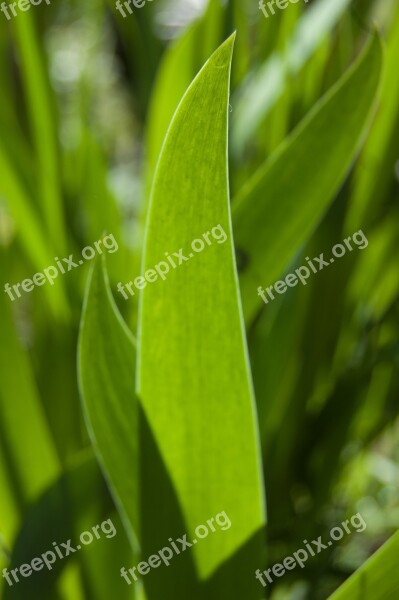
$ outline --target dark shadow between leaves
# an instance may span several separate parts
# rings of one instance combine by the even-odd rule
[[[192,547],[178,555],[174,552],[169,565],[163,564],[150,570],[148,574],[140,578],[144,584],[148,597],[152,600],[164,600],[171,597],[175,600],[218,600],[230,597],[255,598],[261,600],[264,596],[263,588],[257,580],[253,569],[254,557],[261,557],[264,547],[264,532],[260,529],[206,581],[200,581],[195,566]],[[188,531],[173,484],[158,448],[144,411],[140,407],[140,447],[142,451],[140,463],[141,475],[141,512],[142,526],[141,537],[143,541],[142,554],[143,560],[147,562],[149,557],[158,553],[163,547],[171,547],[170,537],[174,542]],[[260,558],[258,567],[262,569],[263,560]]]

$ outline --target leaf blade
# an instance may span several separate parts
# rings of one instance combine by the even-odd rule
[[[228,233],[229,243],[207,249],[195,259],[195,268],[188,263],[172,273],[170,279],[145,288],[142,295],[139,319],[138,390],[145,414],[175,491],[188,532],[193,533],[197,526],[223,509],[235,524],[229,535],[214,536],[193,549],[199,577],[205,579],[264,525],[264,503],[254,402],[244,335],[231,237],[226,160],[229,77],[233,40],[232,36],[210,58],[186,93],[174,117],[164,144],[155,178],[147,227],[144,269],[156,263],[166,250],[188,246],[194,238],[218,224]],[[229,572],[230,581],[223,582],[234,595],[234,584],[243,573]],[[250,564],[260,560],[258,547],[247,557]],[[242,512],[248,501],[255,504],[251,516]],[[229,340],[228,351],[224,343],[227,335]],[[224,466],[219,472],[215,465]],[[223,428],[217,426],[223,420]]]

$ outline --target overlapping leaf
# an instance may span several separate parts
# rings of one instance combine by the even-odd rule
[[[135,343],[132,335],[123,321],[113,300],[105,270],[100,261],[94,263],[87,287],[80,332],[78,364],[81,396],[88,428],[95,450],[125,521],[126,528],[133,547],[138,548],[138,454],[137,403],[134,392],[135,382]]]

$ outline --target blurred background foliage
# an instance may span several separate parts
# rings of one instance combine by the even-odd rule
[[[54,257],[76,254],[108,232],[119,241],[119,251],[107,259],[112,284],[128,281],[139,275],[144,222],[153,172],[168,124],[186,88],[213,50],[236,28],[238,34],[233,62],[230,131],[230,184],[233,196],[350,65],[377,25],[385,42],[386,65],[378,108],[363,148],[329,210],[287,270],[304,263],[304,256],[317,256],[362,227],[370,243],[366,251],[346,256],[337,264],[263,308],[248,326],[248,341],[259,415],[268,506],[268,561],[270,566],[301,546],[303,538],[314,539],[359,510],[369,525],[364,533],[352,535],[307,564],[306,569],[287,574],[272,590],[272,600],[324,599],[399,527],[398,308],[399,184],[399,6],[395,0],[323,0],[294,4],[265,20],[255,0],[153,0],[124,20],[111,0],[53,1],[49,7],[44,3],[8,21],[0,14],[0,270],[2,284],[19,282],[54,263]],[[0,567],[7,566],[11,555],[28,559],[48,549],[56,534],[66,540],[112,514],[117,524],[118,517],[91,450],[80,407],[76,374],[76,347],[84,286],[88,270],[86,265],[12,303],[3,292],[0,296],[1,347],[0,352]],[[121,564],[132,564],[127,538],[121,533],[105,544],[95,544],[47,575],[29,589],[29,598],[129,598],[132,593],[116,573]],[[126,302],[115,297],[128,324],[135,331],[137,319],[136,298]],[[1,578],[5,598],[27,598],[20,589],[8,589]]]

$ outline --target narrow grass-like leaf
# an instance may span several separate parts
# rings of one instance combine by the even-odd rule
[[[138,525],[138,459],[137,404],[134,393],[135,383],[135,345],[133,337],[120,315],[111,294],[103,260],[94,262],[87,286],[81,324],[78,362],[80,389],[87,424],[92,442],[105,475],[110,484],[116,501],[121,511],[132,546],[137,547]]]
[[[0,324],[2,335],[2,343],[0,347],[0,443],[10,477],[10,485],[22,508],[37,497],[49,483],[58,474],[59,464],[54,442],[42,407],[27,354],[22,347],[18,338],[9,301],[3,293],[0,297]]]
[[[379,84],[382,62],[382,51],[379,37],[375,35],[363,54],[341,79],[320,101],[292,134],[241,191],[233,206],[235,244],[246,258],[246,265],[241,275],[241,290],[246,318],[250,319],[261,301],[256,291],[259,286],[267,287],[282,275],[289,262],[317,225],[342,183],[360,146],[374,106]]]
[[[44,220],[46,224],[47,232],[55,248],[60,252],[66,252],[66,240],[59,174],[57,138],[53,104],[51,100],[51,93],[43,51],[39,42],[39,37],[32,12],[23,12],[12,23],[15,31],[21,63],[21,72],[26,93],[26,100],[31,129],[39,168],[40,195]]]
[[[43,265],[47,265],[51,255],[44,241],[44,237],[40,221],[31,206],[31,200],[25,190],[15,170],[2,146],[0,144],[0,165],[2,176],[0,186],[0,192],[1,196],[5,201],[21,235],[21,242],[26,251],[27,255],[31,257],[33,264],[37,267],[43,268]]]
[[[399,548],[399,533],[396,533],[360,568],[328,599],[331,600],[354,600],[358,598],[362,600],[397,600],[399,593],[399,572],[397,567]]]
[[[190,244],[204,234],[220,224],[226,234],[225,243],[212,241],[202,251],[171,271],[166,279],[147,285],[143,292],[139,320],[139,358],[138,363],[139,393],[148,426],[170,482],[170,495],[162,494],[162,504],[166,514],[180,512],[190,540],[194,537],[195,527],[225,510],[233,525],[228,531],[215,533],[195,546],[192,553],[200,579],[205,579],[247,543],[241,562],[228,564],[218,580],[226,597],[237,598],[241,592],[248,598],[258,598],[260,594],[253,586],[253,571],[260,562],[260,540],[257,534],[264,524],[264,504],[257,428],[233,253],[226,160],[229,75],[234,37],[230,37],[212,56],[187,91],[174,117],[164,144],[155,178],[146,235],[144,270],[165,259],[165,252],[181,251],[186,256],[190,255]],[[144,487],[144,501],[152,497],[148,519],[155,519],[160,508],[154,500],[159,483],[155,480]],[[172,536],[183,532],[170,530]]]
[[[19,238],[26,255],[39,272],[41,271],[53,262],[54,258],[45,239],[42,225],[35,211],[31,206],[32,201],[21,180],[18,173],[0,142],[0,198],[4,200],[15,223]],[[56,316],[68,314],[68,307],[62,281],[58,281],[56,286],[45,286],[44,293],[47,298],[52,311]],[[12,284],[17,282],[9,282]]]
[[[290,77],[298,73],[305,63],[312,55],[323,39],[333,28],[350,3],[350,0],[317,0],[302,16],[285,52],[275,53],[256,71],[249,76],[238,92],[233,116],[232,147],[235,153],[240,153],[270,110],[283,93]]]
[[[359,161],[354,182],[354,190],[347,218],[347,229],[348,233],[361,224],[374,222],[376,209],[390,188],[392,181],[393,171],[397,158],[397,133],[399,126],[399,71],[397,67],[397,61],[399,53],[399,4],[393,19],[391,32],[387,42],[384,74],[381,88],[381,100],[379,110]]]
[[[21,507],[18,501],[17,491],[11,483],[12,479],[9,468],[9,461],[7,461],[7,453],[0,445],[0,488],[2,492],[0,495],[0,569],[2,558],[8,554],[11,543],[17,530],[21,514]]]

